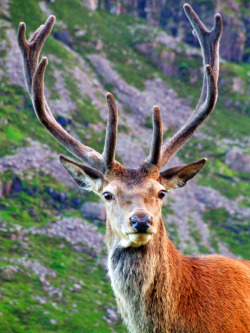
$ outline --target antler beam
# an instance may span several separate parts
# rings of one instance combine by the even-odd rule
[[[222,32],[222,20],[219,14],[216,15],[213,29],[210,31],[206,28],[197,15],[189,5],[185,3],[184,10],[194,30],[194,35],[198,38],[201,48],[203,58],[204,70],[203,84],[200,98],[196,107],[187,121],[168,142],[163,145],[161,151],[161,159],[158,164],[160,168],[167,164],[170,160],[193,134],[196,130],[213,110],[217,100],[218,91],[217,90],[217,86],[219,67],[219,42]]]
[[[48,35],[51,31],[55,22],[55,17],[50,15],[45,24],[41,26],[36,30],[28,41],[25,39],[26,27],[24,23],[20,23],[18,31],[18,41],[21,51],[25,78],[27,87],[32,100],[35,111],[38,118],[42,124],[54,138],[58,141],[69,151],[88,165],[93,167],[103,173],[104,173],[107,168],[110,168],[115,161],[115,152],[117,132],[117,110],[113,96],[109,92],[107,95],[107,100],[109,108],[109,115],[107,125],[107,129],[104,150],[102,155],[93,149],[79,142],[66,131],[62,127],[56,120],[53,115],[46,100],[44,93],[44,76],[46,67],[48,63],[47,57],[42,58],[41,62],[38,64],[40,53]]]

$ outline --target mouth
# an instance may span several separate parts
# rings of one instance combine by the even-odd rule
[[[151,230],[144,233],[140,233],[136,232],[127,233],[127,235],[131,244],[132,247],[138,247],[146,244],[150,240],[151,240],[153,234],[156,234],[156,232],[155,230]]]

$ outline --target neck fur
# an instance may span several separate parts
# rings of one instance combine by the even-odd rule
[[[167,320],[171,315],[167,316],[166,309],[171,309],[173,305],[169,306],[165,303],[172,303],[172,296],[173,288],[179,288],[174,284],[180,280],[182,256],[167,237],[165,227],[161,219],[159,230],[147,244],[138,248],[122,248],[119,241],[114,235],[110,234],[110,229],[107,227],[107,243],[109,254],[108,263],[112,286],[114,291],[121,314],[130,331],[134,333],[147,333],[158,332],[163,332],[167,326]],[[158,326],[160,330],[155,330]]]

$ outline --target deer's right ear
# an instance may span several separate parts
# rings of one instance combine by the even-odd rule
[[[84,190],[91,191],[98,193],[100,192],[103,184],[103,177],[101,173],[95,169],[90,167],[85,166],[81,164],[69,159],[66,157],[62,155],[60,155],[60,161],[69,174],[71,175],[73,179],[79,187],[83,188]]]

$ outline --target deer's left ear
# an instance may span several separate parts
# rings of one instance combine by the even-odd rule
[[[78,186],[88,191],[93,191],[97,193],[99,193],[101,190],[103,183],[103,177],[101,173],[95,169],[81,164],[74,161],[62,155],[60,155],[60,161],[69,174],[70,174]]]
[[[194,177],[198,172],[202,169],[206,162],[205,158],[195,162],[185,165],[172,168],[160,172],[161,178],[161,183],[165,188],[167,190],[175,189],[181,187],[185,186],[187,181]]]

